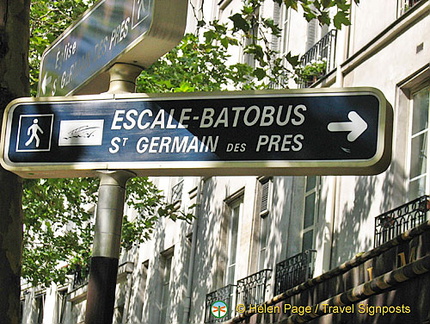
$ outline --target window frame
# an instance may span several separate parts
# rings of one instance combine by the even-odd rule
[[[224,286],[231,284],[234,285],[237,279],[237,266],[240,237],[240,227],[243,213],[244,197],[244,188],[243,188],[229,198],[224,201],[228,205],[226,236],[226,247],[227,249],[226,254],[224,280]],[[237,215],[234,215],[235,211],[238,207],[238,211]],[[234,262],[232,257],[234,251]],[[232,218],[237,216],[237,219]]]
[[[416,198],[430,191],[429,172],[430,174],[430,159],[428,158],[430,151],[430,146],[428,142],[430,134],[430,80],[427,80],[408,90],[409,93],[408,98],[409,124],[408,141],[407,168],[407,191],[408,199]],[[427,113],[427,124],[425,128],[414,133],[414,127],[415,105],[414,96],[424,90],[427,90],[429,101]],[[426,136],[425,141],[426,141],[425,146],[425,171],[415,176],[411,177],[413,165],[412,157],[413,151],[413,140],[423,135]],[[418,184],[418,192],[415,191],[411,192],[412,188],[412,183],[420,180],[424,180],[423,192],[419,192],[421,188]]]
[[[174,261],[174,249],[170,248],[161,254],[160,263],[160,275],[161,273],[160,282],[161,286],[159,300],[159,324],[167,324],[169,321],[169,310],[171,306],[170,299],[171,301],[170,294],[172,279],[172,269]],[[169,278],[166,280],[167,276]]]
[[[301,251],[303,252],[306,250],[314,249],[315,245],[316,231],[318,221],[318,217],[320,201],[321,177],[317,176],[305,176],[304,187],[303,204],[302,223],[300,236],[301,240]],[[312,224],[305,227],[306,223],[306,199],[312,196],[312,195],[316,195],[313,201],[313,215]],[[304,241],[305,235],[310,232],[312,232],[312,244],[309,248],[305,246]],[[309,178],[315,178],[315,185],[309,189],[307,187]]]

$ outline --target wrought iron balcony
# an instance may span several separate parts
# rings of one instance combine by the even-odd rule
[[[182,195],[184,183],[184,179],[182,179],[172,187],[171,192],[171,203],[174,204],[181,200],[182,200]]]
[[[245,305],[247,307],[250,305],[255,305],[263,303],[266,299],[266,289],[271,276],[272,270],[270,269],[265,269],[237,281],[236,301],[236,305],[241,304]]]
[[[275,295],[280,294],[293,287],[296,286],[313,277],[314,267],[315,258],[316,252],[315,250],[307,250],[303,252],[295,255],[281,262],[276,265],[275,278]]]
[[[298,83],[301,88],[307,87],[326,75],[334,69],[335,65],[335,50],[337,30],[331,30],[325,35],[301,57],[301,61],[300,66],[297,71]]]
[[[88,266],[82,267],[79,264],[73,272],[73,283],[72,285],[73,289],[76,289],[88,283],[89,273],[89,268]]]
[[[223,322],[231,318],[232,310],[228,310],[228,314],[222,318],[217,318],[211,315],[210,311],[213,303],[217,301],[222,301],[226,303],[230,307],[233,305],[234,285],[228,285],[206,295],[206,300],[205,304],[206,306],[205,319],[205,323],[216,323]]]
[[[427,220],[427,213],[430,209],[430,197],[426,195],[405,204],[380,215],[375,218],[375,225],[374,246],[376,247],[392,239],[406,231],[423,223]]]

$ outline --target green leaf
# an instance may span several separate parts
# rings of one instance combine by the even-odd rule
[[[346,12],[340,11],[334,16],[333,20],[334,26],[338,29],[339,29],[343,26],[342,25],[348,26],[352,24],[351,23],[348,18],[347,15],[349,14]]]
[[[206,24],[207,23],[203,20],[198,20],[197,25],[197,27],[204,27]]]
[[[258,80],[261,80],[265,78],[266,76],[266,71],[261,68],[256,68],[254,71],[254,75],[256,76]]]
[[[349,1],[343,0],[335,0],[336,4],[336,5],[340,11],[347,11],[349,10],[351,5],[347,2]],[[358,3],[357,1],[356,3]]]
[[[233,15],[228,18],[233,21],[234,26],[233,30],[236,31],[241,30],[245,32],[245,33],[249,31],[251,28],[251,27],[248,21],[244,19],[244,18],[241,14],[237,13]]]
[[[220,41],[222,45],[224,48],[228,48],[228,47],[230,43],[229,39],[227,37],[223,37]]]
[[[295,10],[296,12],[298,9],[298,0],[284,0],[284,4],[286,5],[286,8],[291,8]]]
[[[269,19],[263,19],[262,21],[265,26],[271,30],[271,34],[275,36],[280,37],[281,35],[281,30],[277,24],[276,24],[272,18],[267,18]]]
[[[248,15],[251,14],[255,11],[255,8],[252,6],[244,6],[242,10],[244,11],[242,12]]]
[[[323,25],[330,25],[331,20],[329,16],[329,13],[327,12],[322,12],[320,16],[318,17],[318,21]]]
[[[298,55],[294,56],[290,53],[292,52],[288,52],[285,56],[286,60],[294,67],[298,65],[300,62],[300,56]]]
[[[311,12],[306,12],[305,11],[304,16],[308,22],[309,22],[314,19],[317,18],[317,15]]]
[[[216,37],[217,36],[213,30],[209,30],[207,31],[202,35],[206,38],[206,42],[208,43],[212,43],[212,42]]]
[[[334,4],[332,0],[322,0],[321,3],[324,8],[328,8],[333,6]]]

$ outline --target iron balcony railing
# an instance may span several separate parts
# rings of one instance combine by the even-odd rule
[[[375,218],[375,225],[374,246],[376,247],[392,239],[410,229],[424,223],[427,219],[427,213],[430,209],[430,197],[426,195],[405,204],[380,215]]]
[[[266,299],[266,291],[269,281],[271,277],[272,269],[265,269],[237,281],[236,300],[236,305],[243,304],[247,308],[251,305],[255,305],[262,304]]]
[[[302,89],[309,86],[333,70],[335,66],[335,51],[337,31],[336,29],[330,31],[326,34],[301,57],[301,62],[300,64],[303,69],[306,65],[319,64],[321,71],[315,74],[313,79],[306,79],[310,76],[308,74],[305,79],[303,76],[298,75],[299,79],[299,85]],[[321,62],[324,62],[323,67],[321,70]]]
[[[181,200],[182,199],[182,195],[184,183],[184,179],[181,179],[180,181],[173,186],[172,185],[171,196],[171,203],[174,204]]]
[[[275,295],[278,295],[295,286],[296,286],[313,277],[316,250],[307,250],[303,252],[295,255],[281,262],[276,265],[275,276]]]
[[[73,289],[76,289],[88,283],[89,275],[89,267],[87,266],[84,267],[80,266],[76,266],[76,268],[73,272],[73,281],[72,285]]]
[[[205,323],[218,323],[223,322],[231,318],[233,313],[232,308],[233,307],[234,285],[228,285],[206,295],[206,300],[205,304],[206,308],[205,317]],[[228,305],[229,309],[227,309],[227,315],[221,318],[217,318],[211,314],[211,308],[213,304],[218,301],[221,301]]]

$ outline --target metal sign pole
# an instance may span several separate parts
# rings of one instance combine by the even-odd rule
[[[107,324],[112,323],[113,318],[118,267],[120,252],[120,247],[122,223],[125,200],[126,182],[137,174],[130,171],[124,170],[107,170],[98,172],[100,183],[97,207],[93,251],[90,266],[90,273],[87,294],[87,299],[85,324]],[[134,91],[134,83],[142,68],[131,65],[125,64],[117,64],[110,69],[111,81],[110,93],[122,93]]]
[[[112,323],[115,298],[115,294],[120,246],[121,231],[125,198],[125,185],[128,179],[134,176],[133,172],[119,170],[121,171],[99,171],[100,180],[101,180],[97,207],[93,254],[91,259],[89,283],[88,284],[86,314],[85,323],[90,324],[101,323],[105,324]]]

